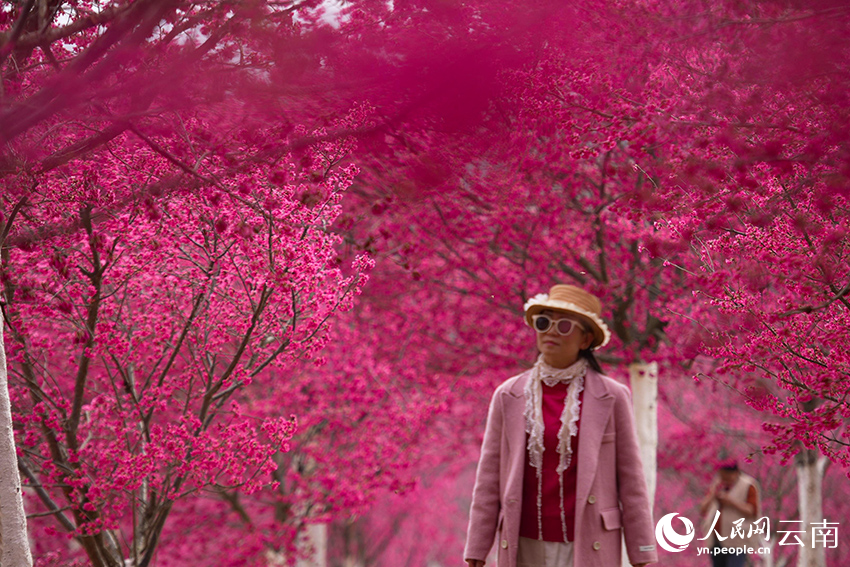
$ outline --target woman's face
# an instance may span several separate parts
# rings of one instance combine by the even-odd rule
[[[593,341],[593,334],[585,330],[585,324],[578,318],[566,313],[550,310],[543,310],[543,314],[555,320],[564,319],[570,319],[579,322],[568,335],[560,335],[556,329],[557,325],[553,325],[544,333],[536,332],[538,349],[542,354],[545,362],[551,366],[563,369],[577,361],[580,351],[589,348]]]

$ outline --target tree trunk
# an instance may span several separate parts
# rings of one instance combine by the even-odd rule
[[[2,534],[0,564],[4,567],[32,567],[32,561],[27,532],[26,517],[23,506],[21,482],[17,464],[17,459],[12,422],[10,398],[8,386],[4,339],[4,321],[0,318],[0,534]]]
[[[326,524],[311,524],[306,526],[303,538],[298,543],[299,551],[310,550],[310,557],[298,558],[295,563],[296,567],[327,567],[327,541],[328,537]],[[277,567],[284,567],[289,564],[286,557],[282,552],[273,550],[267,550],[265,555],[268,566]]]
[[[654,507],[654,500],[656,488],[658,431],[657,418],[658,366],[656,362],[649,363],[633,363],[629,367],[631,387],[635,418],[641,457],[649,494],[650,505]]]
[[[643,468],[647,484],[650,506],[654,508],[654,500],[656,488],[658,431],[657,416],[658,366],[656,362],[649,363],[634,363],[629,365],[630,381],[637,433]],[[623,542],[622,563],[623,567],[628,567],[630,563]]]
[[[296,562],[297,567],[327,567],[327,524],[311,524],[306,527],[306,540],[305,544],[312,552],[312,556],[308,559],[300,559]]]
[[[768,553],[758,555],[761,559],[761,567],[774,567],[773,553],[776,548],[775,543],[775,537],[773,537],[771,542],[766,541],[762,539],[761,542],[762,546],[768,549]]]
[[[798,498],[802,527],[795,529],[806,530],[806,534],[799,534],[804,545],[798,547],[798,567],[826,567],[825,546],[821,545],[813,546],[813,530],[812,523],[823,522],[822,495],[822,482],[828,460],[815,449],[802,449],[795,457],[798,485]],[[785,528],[787,532],[796,528]],[[785,524],[795,526],[800,524]]]

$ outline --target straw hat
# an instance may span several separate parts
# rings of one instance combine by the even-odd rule
[[[607,326],[601,317],[601,304],[597,297],[575,286],[562,284],[552,286],[548,294],[538,294],[527,301],[524,306],[526,324],[532,326],[532,316],[546,310],[551,310],[579,315],[591,328],[595,338],[590,348],[594,349],[605,345],[609,342],[611,334]]]

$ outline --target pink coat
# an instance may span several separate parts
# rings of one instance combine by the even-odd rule
[[[574,551],[574,567],[618,567],[621,563],[621,531],[631,564],[657,562],[652,514],[640,457],[629,388],[588,368],[582,406],[577,459],[576,512]],[[526,455],[525,409],[524,388],[531,374],[527,371],[506,381],[496,389],[490,405],[474,489],[464,558],[485,560],[495,538],[498,546],[498,567],[516,567],[516,555],[519,538],[523,472]]]

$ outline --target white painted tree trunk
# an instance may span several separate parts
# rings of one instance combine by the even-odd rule
[[[306,527],[303,540],[299,540],[298,546],[309,549],[313,552],[309,558],[300,558],[296,560],[296,567],[327,567],[327,524],[311,524]],[[286,558],[283,553],[271,550],[266,550],[266,560],[269,566],[274,567],[285,567],[288,563]]]
[[[312,524],[307,526],[306,531],[306,544],[313,552],[312,558],[307,559],[302,559],[297,562],[296,567],[327,567],[327,524]]]
[[[775,544],[775,537],[772,537],[772,541],[768,542],[762,539],[761,542],[763,547],[766,547],[769,551],[768,553],[762,554],[758,556],[761,560],[761,567],[774,567],[773,553],[776,547]]]
[[[634,363],[629,366],[630,381],[637,433],[641,457],[648,490],[650,504],[654,509],[657,473],[657,456],[658,436],[657,413],[658,377],[658,365],[654,362],[649,363]],[[624,543],[623,542],[622,563],[623,567],[630,566]]]
[[[0,318],[0,528],[2,553],[0,553],[0,567],[32,567],[32,560],[27,533],[26,516],[24,511],[20,476],[18,469],[12,422],[3,332],[4,321]]]
[[[798,500],[802,527],[795,529],[806,530],[806,535],[800,534],[800,538],[804,540],[804,545],[798,547],[798,567],[826,567],[825,547],[821,545],[813,547],[812,530],[812,522],[823,522],[822,493],[822,482],[828,460],[816,450],[810,449],[802,449],[795,458],[798,486]],[[783,528],[788,531],[796,528]],[[785,524],[792,526],[796,524]]]
[[[658,381],[658,365],[654,362],[649,363],[634,363],[629,366],[632,396],[640,451],[649,494],[650,505],[654,506],[657,474],[657,456],[658,436],[657,413]]]

